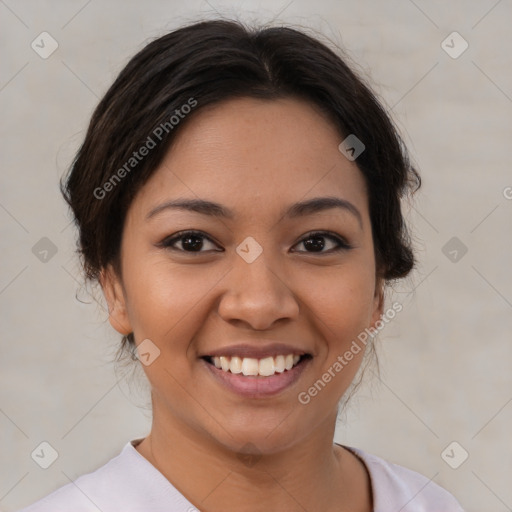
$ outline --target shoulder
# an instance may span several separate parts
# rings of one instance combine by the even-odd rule
[[[119,455],[113,458],[103,466],[93,472],[85,474],[76,479],[75,481],[61,487],[35,503],[19,511],[20,512],[68,512],[71,508],[77,512],[101,512],[101,504],[96,502],[105,500],[106,495],[116,492],[112,489],[110,493],[105,493],[104,486],[119,486],[119,478],[126,468],[123,468],[124,455],[124,451]]]
[[[60,488],[19,512],[81,512],[146,512],[150,510],[154,512],[162,512],[170,510],[185,510],[189,509],[190,504],[171,484],[164,476],[136,451],[129,441],[124,447],[121,453],[93,472],[82,475],[74,481]]]
[[[377,456],[365,452],[356,448],[344,446],[362,460],[369,471],[374,499],[374,512],[387,512],[391,510],[401,510],[401,512],[430,512],[434,510],[438,512],[464,512],[461,506],[453,495],[427,477],[421,474],[394,463],[389,462]]]

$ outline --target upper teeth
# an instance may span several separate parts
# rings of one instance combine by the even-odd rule
[[[275,357],[267,357],[262,359],[250,358],[241,358],[236,356],[232,357],[221,356],[212,358],[214,365],[218,368],[226,372],[237,374],[241,373],[246,376],[270,376],[276,373],[281,373],[287,370],[291,370],[293,366],[297,364],[300,359],[299,355],[290,354],[286,355],[279,355]]]

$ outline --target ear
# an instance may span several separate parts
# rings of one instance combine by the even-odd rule
[[[380,319],[384,311],[384,283],[383,278],[377,277],[375,287],[375,291],[373,301],[373,309],[371,323],[371,327],[375,327],[376,322]]]
[[[112,327],[118,332],[123,335],[128,335],[133,331],[127,314],[126,301],[122,284],[120,279],[110,264],[100,272],[99,281],[108,305],[109,315],[109,321]]]

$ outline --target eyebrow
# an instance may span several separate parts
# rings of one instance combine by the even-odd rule
[[[284,211],[281,216],[292,219],[314,214],[330,209],[337,208],[347,211],[357,218],[361,229],[363,229],[362,216],[358,209],[349,201],[336,197],[329,196],[327,197],[319,197],[299,202],[293,204]],[[235,218],[234,212],[228,208],[212,201],[200,199],[177,199],[168,201],[157,206],[147,214],[146,221],[165,210],[172,209],[195,212],[201,214],[220,218],[231,219]]]

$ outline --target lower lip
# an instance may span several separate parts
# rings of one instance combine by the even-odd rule
[[[204,360],[202,362],[216,379],[229,389],[239,395],[250,398],[263,398],[276,395],[286,390],[295,384],[311,361],[311,359],[304,359],[290,370],[285,370],[284,372],[265,377],[259,376],[244,376],[241,374],[235,374],[221,370]]]

